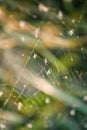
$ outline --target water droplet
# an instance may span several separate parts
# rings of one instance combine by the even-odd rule
[[[87,101],[87,96],[86,94],[83,98],[84,101]]]
[[[0,97],[4,94],[2,93],[4,92],[0,91]]]
[[[71,56],[71,60],[73,63],[73,58]]]
[[[68,79],[68,76],[66,75],[62,78],[67,79]]]
[[[85,48],[81,47],[81,51],[85,50],[83,49]]]
[[[19,112],[22,108],[23,104],[20,102],[18,102],[17,110],[18,108]]]
[[[27,126],[29,128],[33,128],[33,127],[32,123],[28,123]]]
[[[65,21],[62,21],[62,24],[65,24]]]
[[[46,58],[44,60],[45,64],[49,63],[48,62]]]
[[[79,73],[77,69],[76,71],[77,75]]]
[[[35,58],[36,60],[37,56],[36,52],[33,56],[34,60]]]
[[[21,39],[24,43],[25,40],[25,37],[21,37]]]
[[[45,102],[46,104],[50,103],[50,98],[46,98]]]
[[[5,124],[1,123],[0,122],[0,126],[1,130],[5,130],[6,128]]]
[[[57,14],[58,19],[62,20],[63,18],[63,14],[61,10],[58,12],[58,16]]]
[[[24,89],[26,87],[26,83],[23,87]]]
[[[50,67],[46,73],[48,76],[51,72]]]
[[[70,112],[70,115],[73,116],[75,115],[75,110],[73,108]]]
[[[75,23],[75,19],[72,19],[72,23]]]
[[[43,4],[42,3],[40,4],[39,5],[38,9],[39,7],[39,11],[44,12],[48,12],[49,10],[49,8]]]
[[[37,28],[34,33],[35,37],[38,38],[40,33],[40,28]]]
[[[20,27],[23,28],[25,27],[25,22],[24,21],[20,21],[19,24]]]
[[[64,36],[62,32],[60,32],[60,36],[64,37],[62,36]]]
[[[24,53],[22,53],[22,57],[24,57]]]
[[[71,36],[72,36],[74,32],[74,30],[72,29],[67,33]]]

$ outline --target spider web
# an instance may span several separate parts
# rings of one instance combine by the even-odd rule
[[[53,67],[48,58],[43,55],[43,51],[42,53],[37,50],[38,46],[38,44],[42,44],[39,42],[42,42],[40,38],[39,39],[40,28],[43,24],[46,18],[44,17],[43,17],[40,22],[39,27],[36,28],[36,32],[34,34],[35,39],[32,40],[32,45],[31,49],[23,48],[25,43],[25,35],[27,35],[25,31],[25,33],[20,33],[20,34],[17,38],[18,41],[21,37],[23,47],[19,48],[20,47],[16,48],[16,47],[10,50],[4,50],[3,52],[3,56],[5,59],[6,60],[2,60],[2,64],[0,68],[1,76],[4,71],[4,74],[9,67],[13,70],[14,75],[13,78],[15,79],[12,85],[15,87],[11,88],[10,92],[8,92],[8,96],[4,103],[4,105],[8,105],[7,104],[11,99],[15,91],[19,94],[15,97],[15,101],[18,101],[21,96],[27,97],[28,96],[33,96],[39,93],[40,93],[41,90],[39,90],[27,82],[26,81],[25,79],[28,79],[27,74],[25,74],[25,71],[31,76],[35,74],[36,77],[39,76],[43,79],[45,79],[49,82],[54,86],[61,88],[62,81],[64,85],[63,86],[64,91],[74,93],[76,97],[81,97],[85,100],[86,100],[87,90],[86,88],[87,84],[84,78],[86,74],[86,72],[83,73],[82,71],[79,72],[78,68],[72,68],[70,71],[63,74],[59,74],[59,70],[57,68]],[[78,19],[79,20],[73,19],[64,14],[63,13],[60,9],[56,15],[55,10],[52,18],[51,19],[49,14],[49,20],[47,21],[51,20],[55,22],[55,19],[57,19],[61,26],[65,28],[64,32],[60,32],[60,36],[65,37],[63,38],[67,37],[69,39],[73,37],[77,38],[75,39],[80,39],[80,35],[78,31],[81,23],[82,23],[83,18],[86,11],[87,1],[83,3],[84,4],[82,12],[80,12],[80,15]],[[61,47],[57,49],[59,50],[57,52],[56,49],[49,49],[45,48],[46,50],[46,52],[51,52],[56,58],[58,57],[59,58],[63,55],[67,56],[66,55],[66,51],[68,54],[69,58],[73,64],[74,60],[73,53],[74,50],[72,48],[70,49],[66,49]],[[85,64],[86,66],[86,58],[84,52],[85,46],[81,45],[76,51],[80,53],[81,56],[82,54],[82,59],[81,59]],[[48,12],[49,8],[43,4],[41,3],[39,3],[38,8],[39,6],[39,10],[43,11]],[[5,35],[7,35],[11,36],[12,38],[17,36],[19,32],[13,32],[13,34],[12,35],[9,31],[8,35],[7,32]],[[17,4],[16,3],[4,1],[6,4],[11,5],[17,6]],[[27,10],[18,5],[17,9],[19,6],[21,10],[27,13]],[[70,28],[67,24],[67,20],[68,18],[71,23],[71,27]],[[0,89],[0,96],[3,96],[3,87],[1,91]],[[5,84],[5,83],[0,85],[1,86],[7,87],[9,84]],[[67,57],[66,57],[65,61],[66,63],[67,61]],[[44,84],[42,84],[40,85],[44,87]],[[23,62],[22,60],[24,60],[24,64]],[[44,92],[43,90],[42,88],[42,92]],[[53,64],[56,64],[56,60],[55,63]],[[36,17],[36,16],[37,15],[33,16]],[[54,17],[55,15],[56,17],[56,18]],[[26,39],[28,39],[27,36]],[[18,65],[18,66],[15,65],[19,64]],[[78,64],[77,67],[79,67]],[[81,44],[83,43],[78,43]],[[79,86],[79,91],[78,89]],[[17,71],[16,69],[17,67]],[[65,84],[65,88],[64,86]]]

